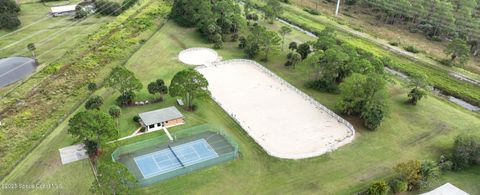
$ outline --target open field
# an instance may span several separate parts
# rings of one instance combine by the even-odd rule
[[[479,116],[433,96],[423,100],[415,107],[404,104],[407,90],[403,83],[393,80],[389,85],[391,114],[377,131],[366,131],[356,118],[348,118],[360,134],[353,142],[332,153],[316,158],[295,161],[289,160],[280,160],[269,156],[220,107],[211,100],[198,101],[198,111],[186,113],[187,124],[169,129],[173,132],[179,129],[205,123],[210,123],[228,131],[239,144],[241,156],[238,160],[183,176],[145,188],[138,189],[137,194],[155,193],[174,194],[221,194],[227,192],[242,194],[309,194],[321,192],[325,194],[351,194],[360,190],[375,180],[387,177],[392,173],[391,167],[400,162],[412,159],[435,159],[453,144],[454,137],[463,132],[480,134],[477,130],[480,125]],[[194,29],[181,28],[172,22],[169,22],[148,41],[129,60],[126,66],[135,73],[144,85],[158,78],[164,79],[168,84],[175,73],[187,67],[178,61],[177,56],[181,50],[191,47],[209,47]],[[264,65],[291,84],[305,92],[327,107],[332,109],[338,96],[306,89],[303,84],[308,78],[310,68],[300,66],[293,69],[283,67],[286,52],[281,52]],[[449,172],[439,178],[433,188],[448,181],[472,194],[480,194],[478,167],[457,173]],[[35,159],[31,159],[27,166],[31,172],[39,171],[36,182],[44,182],[51,172],[61,171],[65,173],[82,170],[87,173],[87,169],[71,166],[67,167],[51,166]],[[226,43],[224,49],[218,51],[224,59],[243,58],[243,53],[237,49],[237,43]],[[85,184],[91,181],[91,175],[77,175],[73,177],[52,177],[48,181],[58,183],[80,181]],[[156,132],[127,140],[119,144],[125,144],[157,136],[163,132]],[[173,98],[167,97],[167,101],[152,105],[152,109],[173,105]],[[304,40],[309,39],[295,31],[291,36],[287,36],[287,42],[293,39]],[[14,174],[8,181],[30,177],[28,172]],[[111,105],[112,100],[117,94],[108,93],[106,104],[104,109]],[[58,154],[56,150],[38,154],[46,158]],[[137,98],[144,99],[150,96],[144,88]],[[45,139],[45,145],[52,144],[55,140]],[[61,129],[62,134],[66,136],[65,129]],[[124,118],[130,121],[131,117]],[[109,154],[105,154],[107,160]]]
[[[242,127],[256,142],[262,146],[267,153],[275,157],[289,159],[300,159],[318,156],[336,149],[352,141],[355,133],[353,128],[343,123],[329,113],[332,111],[322,109],[321,105],[317,105],[315,101],[298,92],[292,87],[272,75],[255,62],[246,60],[228,60],[196,69],[209,81],[209,89],[216,102],[228,113],[240,123]]]
[[[89,81],[101,83],[104,77],[109,74],[112,67],[123,64],[141,45],[141,39],[147,39],[162,26],[166,15],[170,9],[170,5],[162,1],[140,1],[139,4],[126,11],[112,22],[104,26],[93,34],[87,39],[69,52],[61,59],[51,64],[21,85],[12,92],[2,97],[0,107],[2,118],[2,127],[0,147],[0,153],[1,165],[0,174],[2,178],[51,132],[91,94],[85,87]],[[148,20],[149,22],[141,23],[142,28],[138,27],[139,21]]]

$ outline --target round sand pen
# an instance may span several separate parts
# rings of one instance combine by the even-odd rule
[[[180,61],[188,65],[207,65],[207,66],[212,63],[220,60],[218,53],[215,50],[207,48],[192,48],[181,51],[178,57]]]

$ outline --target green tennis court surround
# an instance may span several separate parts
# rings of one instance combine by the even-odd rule
[[[130,172],[137,178],[139,186],[147,186],[171,178],[228,161],[236,159],[238,152],[238,146],[232,139],[221,130],[208,125],[198,126],[178,131],[172,134],[177,139],[173,142],[169,142],[167,136],[165,135],[120,147],[111,154],[114,161],[120,162],[127,166]]]

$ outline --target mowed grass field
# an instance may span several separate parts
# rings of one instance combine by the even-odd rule
[[[434,160],[453,144],[454,137],[461,133],[472,133],[479,134],[478,129],[480,123],[479,116],[431,95],[415,107],[404,104],[407,91],[402,83],[394,79],[389,83],[390,99],[390,115],[378,130],[373,132],[365,130],[357,119],[347,118],[357,128],[357,137],[353,142],[332,153],[315,158],[300,160],[281,160],[269,156],[216,104],[211,100],[198,101],[198,112],[183,112],[187,118],[187,124],[170,129],[174,134],[175,130],[204,123],[215,125],[229,132],[240,146],[240,156],[238,160],[202,170],[161,183],[137,190],[136,194],[226,194],[302,194],[350,194],[362,190],[373,181],[393,175],[392,167],[398,163],[411,159]],[[206,46],[210,47],[194,29],[185,29],[170,21],[135,53],[126,65],[145,85],[158,78],[164,79],[168,84],[175,73],[188,67],[177,60],[178,52],[185,48]],[[17,171],[6,181],[28,181],[60,183],[81,183],[75,186],[85,188],[92,178],[89,167],[80,163],[59,167],[58,153],[61,143],[55,143],[55,139],[46,139],[45,145],[53,144],[35,155],[39,158],[29,158],[28,163],[24,161],[23,171]],[[308,79],[309,67],[299,67],[295,69],[283,67],[286,51],[271,57],[270,61],[264,65],[326,106],[333,109],[338,96],[322,93],[304,88],[304,82]],[[431,187],[435,187],[449,181],[471,194],[480,194],[480,189],[477,182],[480,178],[480,168],[473,168],[460,172],[450,172],[440,176]],[[165,102],[148,106],[123,109],[120,129],[122,134],[127,135],[134,131],[135,125],[129,124],[136,112],[170,106],[174,104],[174,99],[168,96]],[[237,47],[237,43],[226,43],[225,48],[218,51],[225,59],[242,58],[243,54]],[[117,95],[103,89],[96,93],[104,95],[106,102],[102,109],[108,109]],[[156,132],[127,140],[117,145],[145,139],[162,134],[162,132]],[[307,40],[306,36],[294,31],[287,39]],[[64,145],[69,145],[68,139],[64,127],[59,134]],[[151,97],[144,88],[139,95],[139,99]],[[75,174],[75,177],[63,177],[50,173]],[[81,192],[63,190],[55,191],[61,193]],[[36,193],[45,194],[52,191],[36,191]]]
[[[31,51],[28,51],[27,46],[30,43],[34,43],[36,47],[36,54],[41,66],[37,70],[42,69],[46,65],[60,59],[65,53],[84,39],[88,35],[97,30],[101,25],[112,21],[115,17],[105,16],[100,17],[96,14],[92,14],[88,18],[81,20],[74,20],[69,16],[55,17],[47,16],[51,9],[38,1],[31,2],[25,1],[21,1],[21,11],[19,15],[22,25],[16,29],[12,30],[0,30],[0,58],[15,56],[23,56],[32,57]],[[22,83],[18,82],[9,86],[0,89],[0,94],[8,92]],[[72,0],[69,4],[76,4],[79,0]]]

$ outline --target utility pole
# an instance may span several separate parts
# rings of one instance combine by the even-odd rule
[[[337,0],[337,4],[335,14],[335,16],[339,16],[338,15],[340,4],[340,0]]]

